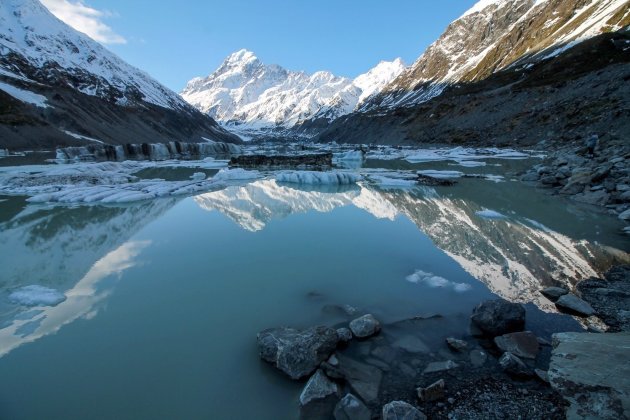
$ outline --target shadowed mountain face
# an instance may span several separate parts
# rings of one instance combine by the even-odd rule
[[[24,149],[84,144],[97,141],[114,144],[163,142],[172,140],[201,142],[204,137],[217,141],[240,141],[237,137],[220,128],[214,121],[189,105],[176,94],[160,84],[145,73],[131,66],[85,35],[73,29],[53,16],[38,0],[8,0],[0,2],[0,148]]]
[[[418,60],[354,113],[339,118],[328,126],[315,119],[306,121],[297,130],[306,133],[319,130],[318,140],[327,141],[401,144],[422,142],[530,145],[544,140],[561,141],[578,139],[591,132],[609,132],[613,137],[621,138],[630,131],[628,124],[628,90],[627,86],[630,6],[626,0],[529,0],[507,1],[481,1],[464,15],[449,25],[444,34],[421,55]]]

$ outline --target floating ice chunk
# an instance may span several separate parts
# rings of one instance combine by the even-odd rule
[[[461,178],[465,173],[458,171],[436,170],[422,170],[417,172],[418,174],[423,175],[429,176],[435,178],[444,179]]]
[[[479,216],[483,218],[490,219],[495,219],[499,220],[508,218],[506,216],[496,211],[488,209],[483,209],[485,210],[478,211],[475,213]]]
[[[448,280],[440,276],[434,275],[433,273],[427,272],[420,270],[416,270],[414,273],[406,277],[407,281],[418,284],[423,284],[429,287],[434,288],[448,288],[453,290],[457,292],[465,292],[471,289],[471,285],[464,283],[456,283]]]
[[[481,167],[486,166],[486,162],[483,162],[471,160],[463,160],[465,161],[461,161],[457,162],[457,165],[465,167]]]
[[[58,291],[54,289],[38,285],[31,285],[20,288],[9,295],[9,300],[13,303],[28,306],[55,306],[66,300],[66,296]]]
[[[276,175],[276,180],[280,182],[315,185],[332,184],[346,185],[356,183],[362,179],[360,175],[354,173],[348,172],[333,171],[329,172],[305,171],[284,171],[286,172],[281,172]]]
[[[221,180],[225,181],[232,180],[246,180],[262,178],[260,172],[256,171],[250,171],[240,168],[236,168],[230,169],[226,168],[221,170],[212,178],[215,180]]]
[[[365,155],[365,153],[361,150],[353,150],[334,156],[338,160],[363,160]]]
[[[202,172],[195,172],[192,176],[191,174],[190,179],[195,180],[202,180],[206,179],[206,174]]]
[[[484,174],[484,179],[490,181],[497,183],[502,182],[504,182],[504,177],[500,175],[486,174],[485,176]]]

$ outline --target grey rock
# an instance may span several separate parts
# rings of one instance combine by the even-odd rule
[[[346,356],[338,355],[339,363],[339,371],[342,378],[346,380],[351,389],[365,402],[370,403],[377,401],[382,377],[382,371],[375,367],[357,361]]]
[[[622,220],[630,220],[630,209],[627,210],[619,214],[618,218]]]
[[[522,305],[516,303],[512,303],[502,299],[484,301],[474,308],[471,320],[483,333],[492,337],[504,334],[523,330],[525,323],[525,310]]]
[[[430,362],[424,370],[422,374],[426,374],[438,372],[445,371],[457,368],[460,366],[452,360],[446,360],[448,361],[436,362]]]
[[[521,180],[525,182],[534,182],[539,180],[540,179],[540,175],[537,173],[533,172],[529,172],[521,177]]]
[[[618,333],[597,334],[583,333],[555,333],[552,340],[554,345],[548,373],[551,386],[567,400],[570,405],[567,411],[567,418],[584,418],[613,419],[630,418],[630,363],[628,363],[628,350],[630,346],[630,332]]]
[[[338,335],[341,342],[347,342],[351,341],[353,337],[352,333],[349,328],[341,327],[343,328],[339,328],[336,330]]]
[[[479,367],[483,366],[486,362],[488,358],[487,353],[481,350],[477,349],[471,351],[469,355],[470,359],[471,362],[474,367]]]
[[[558,308],[562,310],[576,314],[582,316],[590,316],[595,313],[594,309],[586,302],[578,297],[572,294],[566,294],[568,295],[561,296],[555,303]]]
[[[535,359],[539,352],[539,344],[536,336],[531,331],[521,332],[511,333],[496,337],[494,339],[496,346],[504,352],[508,352],[522,358]]]
[[[331,381],[319,368],[311,377],[308,381],[299,397],[300,405],[305,406],[315,400],[323,399],[338,392],[337,385]]]
[[[578,283],[576,287],[579,291],[583,300],[589,303],[596,312],[598,317],[608,326],[610,332],[626,331],[630,331],[630,320],[627,315],[627,311],[630,306],[630,265],[622,265],[613,267],[604,275],[605,279],[590,278]]]
[[[603,205],[609,202],[610,198],[610,194],[603,190],[596,191],[586,191],[580,194],[577,194],[571,198],[577,201],[588,204],[597,205]]]
[[[539,369],[534,369],[534,372],[537,377],[542,381],[548,383],[549,383],[549,379],[547,371],[546,371]]]
[[[350,329],[354,335],[359,338],[363,338],[371,336],[379,332],[380,330],[380,323],[372,314],[367,314],[363,316],[358,318],[351,321],[349,325]]]
[[[334,416],[335,420],[371,420],[371,412],[365,404],[358,398],[352,394],[348,393],[338,402],[334,410]]]
[[[411,335],[407,335],[395,341],[392,345],[393,347],[402,349],[410,353],[429,353],[430,351],[429,347],[419,338]]]
[[[532,376],[532,370],[519,358],[513,354],[509,352],[505,352],[498,361],[502,369],[507,373],[512,376],[523,377],[528,377]]]
[[[457,339],[452,337],[447,337],[449,338],[446,338],[447,345],[453,350],[460,352],[464,351],[467,349],[468,345],[465,341]]]
[[[419,410],[413,406],[403,401],[393,401],[383,406],[382,414],[382,420],[426,420],[427,417]]]
[[[338,341],[338,336],[336,330],[323,326],[309,328],[305,330],[299,330],[285,327],[268,329],[261,332],[257,335],[257,340],[261,358],[274,365],[293,379],[299,379],[313,373],[321,363],[327,359],[335,349]]]
[[[417,395],[420,401],[425,402],[430,402],[442,399],[445,397],[445,380],[441,379],[424,388],[417,388]]]
[[[570,292],[566,289],[561,287],[548,287],[543,289],[539,292],[542,294],[546,297],[553,301],[555,301],[562,296],[567,294]]]
[[[540,181],[543,185],[547,185],[552,186],[557,184],[558,180],[554,175],[546,175],[541,178]]]

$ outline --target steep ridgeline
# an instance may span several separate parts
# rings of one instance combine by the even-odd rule
[[[204,78],[196,78],[190,81],[181,94],[184,99],[201,111],[216,119],[228,128],[236,130],[246,138],[288,136],[291,128],[310,118],[322,119],[329,121],[358,109],[366,100],[401,73],[404,69],[404,65],[400,59],[389,62],[381,62],[375,68],[353,80],[322,71],[310,75],[303,72],[289,71],[277,65],[265,65],[251,52],[244,49],[230,55],[214,73]]]
[[[513,132],[513,119],[520,112],[540,103],[562,101],[565,106],[582,94],[587,95],[592,82],[594,87],[601,86],[605,78],[623,77],[623,70],[608,69],[605,77],[598,73],[596,81],[590,80],[602,69],[626,60],[621,56],[628,55],[624,45],[630,18],[630,3],[626,0],[481,0],[462,16],[450,24],[440,38],[421,55],[418,60],[350,116],[341,118],[319,137],[323,140],[352,141],[345,136],[354,130],[357,138],[365,134],[364,129],[374,129],[368,117],[376,116],[395,133],[389,141],[394,142],[481,140],[484,136],[484,118],[506,135],[505,141],[521,135]],[[545,84],[552,85],[562,94],[528,90],[529,95],[518,95],[534,85],[538,88]],[[498,100],[501,86],[506,88],[505,94],[512,97],[512,102]],[[506,114],[502,121],[487,116],[494,111]],[[564,80],[550,75],[551,68],[563,74]],[[451,127],[438,127],[446,118],[451,119]],[[370,137],[376,142],[384,136],[382,132]],[[396,113],[397,118],[383,118],[385,113],[391,117]],[[569,67],[560,69],[559,62]],[[480,92],[473,100],[472,92]],[[458,131],[454,139],[452,130]],[[345,123],[347,130],[341,128]]]
[[[1,0],[0,5],[0,146],[15,149],[69,145],[78,145],[99,141],[112,144],[177,141],[201,141],[205,138],[217,141],[239,141],[238,137],[228,133],[212,120],[189,105],[176,94],[160,84],[145,73],[131,66],[87,36],[73,29],[58,19],[37,0]]]

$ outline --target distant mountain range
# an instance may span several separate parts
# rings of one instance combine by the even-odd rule
[[[400,58],[390,62],[381,61],[376,67],[352,80],[344,77],[336,76],[326,71],[320,71],[311,75],[304,72],[289,71],[275,64],[269,65],[264,64],[250,51],[240,50],[227,57],[218,69],[207,77],[192,79],[181,93],[183,98],[198,109],[245,136],[278,135],[286,134],[288,130],[310,118],[324,118],[329,121],[358,109],[373,95],[377,93],[406,68]]]
[[[201,141],[205,138],[222,141],[240,141],[237,137],[225,131],[209,117],[196,110],[175,93],[162,85],[143,72],[131,66],[87,36],[73,29],[58,19],[37,0],[1,0],[0,5],[0,147],[19,149],[60,145],[79,145],[99,141],[113,144],[170,141]]]

